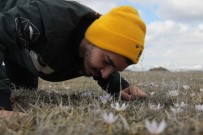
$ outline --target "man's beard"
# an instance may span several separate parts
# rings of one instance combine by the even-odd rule
[[[92,46],[90,47],[85,50],[83,64],[83,71],[85,74],[85,76],[89,77],[94,75],[99,76],[101,75],[100,71],[92,65],[93,52],[93,48],[95,47]]]
[[[85,49],[84,57],[83,64],[83,72],[86,74],[84,75],[90,77],[91,76],[90,72],[87,72],[90,70],[90,66],[93,64],[91,64],[92,54],[93,46],[90,47]]]

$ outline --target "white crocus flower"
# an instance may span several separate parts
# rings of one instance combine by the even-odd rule
[[[64,86],[65,91],[66,90],[70,89],[70,87],[68,86]]]
[[[106,104],[108,101],[112,101],[112,96],[109,94],[105,94],[107,95],[99,96],[99,97],[102,103],[102,104]]]
[[[179,108],[181,107],[175,108],[171,107],[171,111],[175,114],[179,113],[183,111],[183,109]]]
[[[186,104],[182,101],[180,105],[181,108],[182,106],[182,108],[187,106],[187,104]]]
[[[190,90],[190,86],[188,85],[184,85],[182,86],[184,90]]]
[[[104,113],[102,116],[104,120],[104,122],[108,124],[112,124],[113,123],[117,120],[118,116],[114,116],[113,113],[110,112],[108,115],[108,113]]]
[[[152,82],[150,85],[150,86],[154,87],[158,87],[158,85]]]
[[[156,92],[149,92],[152,97],[155,93]]]
[[[154,110],[159,110],[165,106],[161,106],[159,102],[158,105],[154,105],[150,103],[149,104],[149,109]]]
[[[171,90],[173,91],[169,91],[169,95],[175,97],[179,95],[179,92],[176,90]]]
[[[73,107],[67,106],[61,106],[61,108],[63,111],[67,111],[71,109]]]
[[[186,104],[182,101],[179,105],[179,103],[174,104],[175,107],[178,108],[183,108],[187,106],[187,104]]]
[[[81,97],[92,97],[92,92],[88,91],[86,91],[79,94]]]
[[[195,97],[197,95],[195,93],[191,93],[190,95],[191,97]]]
[[[158,126],[158,124],[154,119],[150,124],[150,121],[149,120],[145,120],[145,125],[150,134],[155,135],[161,134],[165,129],[167,126],[167,122],[166,124],[165,120],[162,120],[160,124]]]
[[[127,106],[124,102],[120,107],[120,105],[117,101],[114,106],[113,102],[111,105],[112,109],[113,108],[117,111],[123,111],[127,108],[128,104]]]
[[[200,88],[200,92],[202,92],[203,94],[203,88]]]
[[[200,105],[195,105],[195,109],[198,111],[203,111],[203,105],[198,104]]]

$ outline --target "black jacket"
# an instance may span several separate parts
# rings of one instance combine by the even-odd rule
[[[0,61],[4,61],[5,57],[13,60],[32,73],[37,75],[46,80],[51,81],[62,81],[81,76],[80,70],[83,60],[79,56],[79,47],[80,43],[84,37],[84,33],[88,27],[95,19],[99,18],[99,14],[89,8],[74,1],[56,0],[0,0],[0,50]],[[9,80],[6,74],[2,68],[0,68],[0,107],[11,109],[11,104],[9,99],[10,95]],[[103,79],[100,77],[94,78],[102,88],[112,94],[120,92],[120,76],[118,72],[114,72],[108,79]],[[130,85],[122,78],[121,80],[123,89]]]

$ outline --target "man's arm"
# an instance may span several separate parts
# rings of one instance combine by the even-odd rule
[[[14,42],[15,44],[15,31],[14,33],[15,27],[15,23],[11,23],[11,20],[15,21],[14,19],[10,19],[10,17],[6,17],[9,15],[5,12],[9,11],[7,10],[15,5],[12,5],[17,1],[13,1],[7,0],[9,1],[3,0],[1,4],[0,5],[0,26],[0,34],[1,32],[0,39],[0,112],[2,112],[4,110],[12,110],[12,105],[10,100],[11,92],[10,87],[9,89],[10,82],[6,74],[6,71],[4,66],[2,65],[4,60],[5,54],[9,52],[8,49],[9,48],[13,48],[15,47]]]
[[[143,98],[147,97],[147,94],[143,91],[137,87],[135,86],[130,86],[128,82],[123,78],[121,77],[119,72],[113,72],[107,79],[103,79],[100,77],[94,77],[94,78],[101,87],[102,89],[106,91],[112,95],[116,95],[114,96],[118,97],[120,92],[121,92],[121,98],[124,100],[133,100],[137,98]]]
[[[117,94],[122,90],[128,87],[129,87],[129,83],[121,77],[119,72],[115,72],[111,74],[107,79],[103,79],[102,77],[94,77],[94,78],[101,87],[104,90],[111,94]]]
[[[11,93],[10,86],[10,82],[6,74],[6,71],[2,63],[3,62],[5,57],[6,57],[12,53],[17,52],[18,49],[19,51],[21,47],[25,47],[27,43],[24,38],[27,35],[22,34],[22,30],[27,30],[23,26],[24,24],[26,25],[30,23],[26,22],[28,23],[23,23],[24,22],[25,22],[24,16],[28,15],[30,11],[35,12],[33,10],[28,10],[28,12],[23,12],[30,7],[26,6],[22,6],[23,3],[27,3],[31,1],[32,0],[25,1],[7,0],[3,0],[1,4],[0,5],[0,33],[1,33],[0,38],[0,112],[3,114],[7,114],[9,111],[8,115],[12,114],[11,112],[12,108],[12,104],[10,100]],[[21,5],[21,6],[16,7],[17,5],[15,4]],[[18,59],[18,56],[14,58]],[[38,20],[35,18],[34,18],[34,19]],[[23,16],[20,15],[25,15]],[[21,36],[23,35],[24,37]],[[24,60],[19,60],[22,61]],[[25,64],[27,63],[22,63]],[[4,110],[9,110],[7,111]]]
[[[5,73],[5,70],[2,65],[2,62],[0,62],[1,66],[0,64],[0,110],[4,109],[7,110],[12,110],[12,105],[10,100],[11,92],[10,88],[9,87],[10,83],[8,78],[7,77]]]

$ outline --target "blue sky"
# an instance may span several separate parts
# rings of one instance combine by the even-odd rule
[[[114,7],[124,5],[130,5],[136,8],[139,12],[141,17],[145,22],[147,26],[147,30],[145,42],[145,49],[141,59],[138,64],[129,67],[130,69],[141,70],[147,70],[151,68],[161,66],[169,69],[170,70],[203,70],[203,6],[203,0],[75,0],[90,7],[100,13],[104,14]]]

